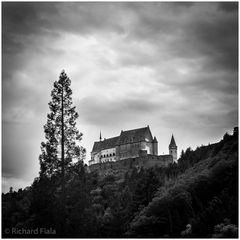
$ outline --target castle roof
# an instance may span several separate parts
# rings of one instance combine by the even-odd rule
[[[105,139],[102,141],[94,142],[92,152],[98,152],[105,149],[108,149],[116,147],[117,145],[121,145],[131,143],[145,141],[153,141],[153,138],[148,125],[147,127],[130,130],[125,131],[121,131],[121,135],[116,137]],[[156,138],[154,138],[154,141],[157,142]]]
[[[169,145],[170,146],[174,146],[175,148],[176,144],[173,134],[171,140],[171,141]]]
[[[116,137],[105,139],[102,141],[94,142],[94,143],[93,147],[92,152],[97,152],[105,149],[114,148],[116,145],[117,140],[118,142],[119,137],[120,136]]]
[[[146,127],[137,129],[135,129],[126,131],[122,131],[119,138],[117,142],[117,145],[119,145],[136,142],[145,141],[147,137],[151,138],[148,140],[152,141],[153,140],[151,132],[148,125],[147,127]]]

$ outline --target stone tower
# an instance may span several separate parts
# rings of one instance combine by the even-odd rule
[[[169,145],[169,155],[172,155],[173,157],[173,162],[177,163],[177,147],[173,134],[172,136],[171,141]]]
[[[158,153],[158,142],[155,136],[154,137],[152,144],[153,142],[153,155],[156,155],[157,157]]]

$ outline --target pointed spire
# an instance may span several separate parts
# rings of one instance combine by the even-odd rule
[[[101,130],[100,133],[100,139],[99,137],[100,141],[102,141]]]
[[[171,141],[169,145],[170,146],[171,146],[175,147],[176,145],[176,144],[173,134],[172,135]]]

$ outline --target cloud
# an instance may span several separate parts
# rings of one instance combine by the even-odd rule
[[[151,114],[159,108],[159,104],[155,102],[141,98],[133,98],[129,97],[128,99],[108,99],[103,97],[99,98],[93,96],[87,97],[82,99],[78,104],[81,118],[87,123],[89,124],[101,126],[121,127],[124,122],[132,122],[136,121],[136,118],[141,117],[147,114]]]
[[[232,70],[237,70],[238,64],[237,50],[238,48],[238,27],[237,14],[231,14],[230,16],[219,14],[213,20],[210,24],[209,21],[212,18],[199,20],[194,24],[191,23],[189,29],[189,33],[187,33],[187,36],[192,36],[191,42],[195,48],[197,53],[205,57],[205,64],[203,64],[203,71],[204,69],[208,70],[210,66],[212,70],[216,70],[222,68]]]
[[[149,63],[152,64],[155,60],[155,64],[159,64],[159,61],[165,61],[172,58],[189,59],[202,59],[202,70],[206,70],[210,67],[215,69],[221,69],[222,67],[237,70],[238,63],[237,59],[238,37],[238,18],[237,11],[233,13],[229,13],[218,11],[218,4],[209,3],[200,3],[192,5],[190,10],[183,8],[183,10],[173,15],[173,10],[176,11],[176,4],[172,3],[164,4],[159,3],[154,5],[144,3],[137,8],[136,9],[138,22],[130,29],[132,30],[127,38],[129,41],[133,40],[152,44],[153,49],[157,47],[159,50],[154,50],[160,54],[154,57],[156,58]],[[238,5],[234,5],[236,9]],[[158,56],[164,56],[162,58]]]
[[[61,38],[61,33],[66,33],[79,34],[85,36],[104,34],[111,38],[113,33],[120,38],[123,42],[127,41],[131,44],[129,58],[133,58],[135,52],[139,57],[134,58],[143,65],[143,59],[148,62],[151,51],[150,46],[155,52],[157,47],[159,53],[163,58],[153,56],[149,64],[159,63],[159,60],[166,60],[166,57],[186,57],[194,58],[204,56],[208,59],[212,59],[212,63],[208,63],[203,67],[206,67],[214,63],[226,64],[230,67],[236,67],[237,61],[236,47],[238,42],[237,37],[237,14],[228,14],[218,10],[218,3],[197,3],[199,4],[183,3],[109,3],[32,3],[3,3],[3,37],[8,37],[7,42],[3,41],[3,49],[4,53],[8,49],[13,49],[15,53],[22,49],[18,44],[23,44],[25,48],[29,48],[34,38],[44,35],[56,39]],[[146,47],[150,50],[148,54],[140,55],[136,52],[143,51]],[[227,3],[223,3],[219,6],[225,6],[229,8]],[[133,47],[135,42],[140,47]],[[17,47],[12,46],[17,41]],[[4,24],[5,20],[9,24]],[[118,45],[114,45],[116,50]],[[124,50],[123,54],[128,53]]]
[[[12,176],[19,177],[29,178],[31,176],[33,179],[39,171],[39,164],[38,157],[40,153],[40,144],[43,139],[44,134],[43,131],[43,126],[38,126],[39,123],[34,121],[27,123],[7,123],[3,122],[2,129],[2,139],[3,137],[2,146],[2,174],[12,174]]]
[[[236,11],[237,13],[238,7],[238,2],[220,2],[218,6],[220,10],[228,12],[231,12]]]

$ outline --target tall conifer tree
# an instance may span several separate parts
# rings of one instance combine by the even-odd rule
[[[75,109],[77,108],[73,106],[72,97],[72,91],[70,87],[71,81],[66,75],[65,71],[62,71],[58,81],[54,82],[54,87],[51,93],[52,100],[49,103],[50,112],[47,116],[47,122],[44,126],[46,141],[41,143],[41,155],[39,156],[40,164],[40,177],[50,177],[55,175],[62,174],[63,180],[66,173],[74,162],[82,162],[85,155],[85,149],[77,144],[82,140],[82,133],[77,130],[76,125],[76,119],[78,118],[78,114]]]

